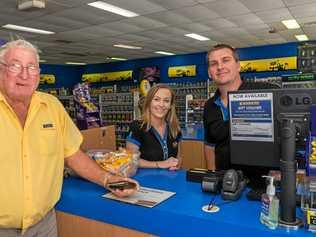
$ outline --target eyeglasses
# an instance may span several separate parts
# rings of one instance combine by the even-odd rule
[[[20,63],[16,62],[11,62],[13,63],[8,64],[1,62],[0,63],[1,64],[7,67],[9,71],[13,73],[18,74],[22,72],[24,68],[26,68],[29,75],[34,76],[39,74],[40,72],[40,68],[38,66],[34,65],[29,65],[25,67],[23,67]]]

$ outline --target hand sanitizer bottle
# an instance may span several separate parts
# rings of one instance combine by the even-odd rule
[[[262,209],[260,215],[260,219],[261,223],[267,226],[271,229],[276,229],[278,225],[279,213],[279,200],[276,196],[275,194],[274,177],[270,176],[262,176],[269,180],[269,183],[267,187],[266,193],[263,194],[261,199],[262,203]]]

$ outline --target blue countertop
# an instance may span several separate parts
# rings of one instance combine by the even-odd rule
[[[201,210],[202,206],[208,204],[213,195],[201,191],[200,183],[187,182],[185,179],[185,171],[180,170],[176,172],[158,169],[139,169],[135,178],[140,182],[141,186],[161,189],[169,191],[176,192],[176,194],[162,203],[152,208],[148,208],[107,199],[100,196],[106,192],[103,188],[99,186],[79,178],[68,178],[64,180],[63,188],[61,198],[56,207],[56,209],[67,213],[84,217],[160,236],[208,236],[212,235],[221,236],[282,236],[314,236],[311,232],[301,229],[297,231],[289,231],[279,228],[276,230],[271,230],[259,223],[260,202],[251,202],[246,199],[244,193],[240,200],[233,202],[223,201],[220,197],[217,197],[216,205],[220,206],[220,211],[216,213],[206,213]]]

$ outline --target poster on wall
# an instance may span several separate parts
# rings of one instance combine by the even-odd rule
[[[40,84],[55,84],[55,76],[52,74],[40,74]]]
[[[139,75],[140,81],[145,79],[152,83],[154,82],[157,83],[160,81],[160,70],[158,66],[149,66],[151,67],[146,67],[140,68],[140,73]]]
[[[133,71],[131,70],[128,70],[124,71],[120,71],[104,73],[97,73],[87,74],[83,74],[81,79],[83,83],[84,82],[92,83],[101,82],[114,81],[131,80],[132,78]]]
[[[196,65],[185,65],[187,66],[183,66],[169,67],[168,70],[168,76],[172,78],[173,77],[189,77],[196,76]]]
[[[154,84],[159,83],[160,79],[160,70],[158,66],[150,66],[146,67],[140,68],[139,75],[140,89],[140,93],[142,96],[146,96],[149,90]]]
[[[294,57],[287,57],[268,59],[250,60],[244,61],[240,61],[241,71],[242,72],[255,72],[276,71],[297,70],[297,58],[296,56]]]

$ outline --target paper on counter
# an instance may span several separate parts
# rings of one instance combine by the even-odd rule
[[[121,198],[116,196],[109,192],[109,193],[103,195],[103,197],[128,203],[152,208],[153,207],[169,198],[175,194],[175,192],[171,192],[163,190],[144,187],[140,187],[140,190],[128,197]]]

